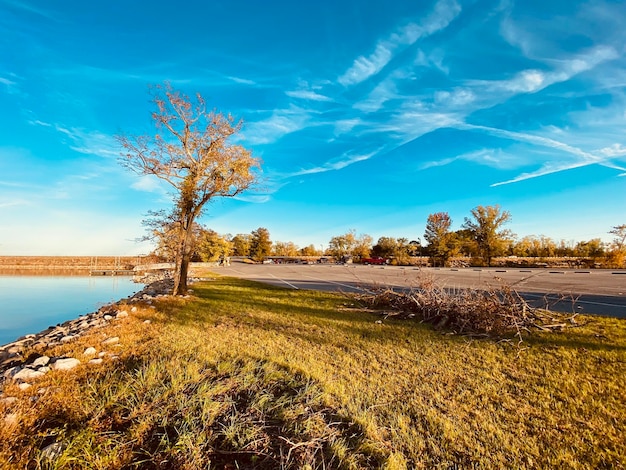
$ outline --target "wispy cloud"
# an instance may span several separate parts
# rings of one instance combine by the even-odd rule
[[[319,101],[333,101],[330,97],[323,95],[311,90],[295,90],[293,91],[289,91],[285,92],[286,95],[294,98],[306,100]]]
[[[462,128],[478,130],[500,137],[544,147],[563,152],[572,156],[573,158],[562,160],[553,160],[545,162],[538,170],[531,172],[525,172],[511,179],[493,184],[492,187],[514,183],[526,180],[590,165],[596,164],[622,171],[626,171],[626,168],[611,161],[611,155],[602,157],[554,139],[525,133],[487,127],[485,126],[463,125]]]
[[[309,123],[310,117],[310,112],[306,110],[292,105],[289,109],[275,110],[268,119],[249,123],[242,132],[243,139],[246,143],[254,145],[259,144],[267,144],[275,142],[285,135],[301,130]]]
[[[521,162],[520,158],[510,153],[505,152],[501,149],[482,149],[477,151],[466,153],[452,157],[446,158],[440,160],[427,162],[421,165],[420,169],[424,170],[429,168],[440,167],[459,161],[466,161],[500,169],[508,169],[518,167]]]
[[[356,117],[352,118],[338,120],[334,122],[335,129],[335,135],[339,135],[344,134],[349,132],[359,125],[363,122],[360,118]]]
[[[0,208],[4,208],[18,206],[29,205],[28,201],[20,199],[16,200],[8,201],[1,201],[0,199]]]
[[[138,177],[137,176],[137,180],[131,184],[131,188],[141,191],[152,193],[158,193],[162,195],[166,194],[163,184],[159,179],[151,175],[143,175]]]
[[[615,157],[626,156],[626,147],[619,143],[616,143],[608,147],[602,148],[599,152],[604,155],[608,157]]]
[[[232,81],[239,84],[248,85],[256,85],[256,82],[252,80],[233,76],[228,76],[227,78]]]
[[[589,70],[604,62],[616,59],[620,56],[614,48],[607,46],[597,46],[572,58],[562,59],[554,59],[547,61],[547,65],[553,65],[553,70],[526,69],[519,72],[509,79],[496,81],[469,81],[468,84],[494,92],[502,91],[514,94],[521,93],[535,93],[551,85],[569,80],[576,75]]]
[[[339,170],[343,169],[355,163],[368,160],[378,154],[382,149],[382,147],[368,153],[363,154],[347,152],[335,159],[331,160],[320,166],[296,171],[287,175],[283,175],[284,178],[289,178],[293,177]]]
[[[70,141],[70,148],[75,151],[85,154],[94,155],[106,158],[119,157],[119,145],[113,136],[96,131],[91,131],[73,127],[66,127],[60,124],[55,124],[49,123],[39,120],[29,120],[29,124],[38,126],[54,128],[58,132],[67,137]]]
[[[8,87],[15,86],[17,83],[13,81],[3,77],[0,77],[0,84],[2,84]]]
[[[373,52],[368,56],[361,56],[354,60],[353,65],[338,78],[338,82],[345,87],[360,83],[377,74],[389,63],[399,48],[414,44],[421,38],[429,36],[447,27],[461,11],[460,5],[454,0],[439,0],[434,9],[421,23],[411,23],[401,28],[376,44]]]
[[[382,108],[383,104],[397,96],[397,90],[395,82],[395,77],[391,77],[391,78],[384,80],[375,87],[364,100],[359,101],[354,104],[354,108],[364,112],[375,112]]]
[[[23,1],[11,0],[1,0],[4,4],[14,8],[20,10],[35,14],[43,17],[49,20],[57,20],[57,16],[49,11],[41,8],[36,7],[28,3]]]

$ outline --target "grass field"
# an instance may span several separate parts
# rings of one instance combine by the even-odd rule
[[[99,344],[106,335],[119,335],[122,344],[113,351],[119,358],[96,367],[82,366],[67,373],[50,373],[24,393],[9,385],[4,393],[21,398],[11,405],[0,405],[0,468],[182,468],[186,469],[285,468],[573,468],[624,468],[626,460],[626,322],[619,319],[579,317],[579,325],[560,332],[533,333],[519,346],[516,341],[479,340],[437,332],[431,326],[407,320],[383,320],[369,313],[345,308],[349,300],[338,294],[288,290],[236,279],[219,277],[194,286],[193,298],[160,300],[153,309],[145,305],[125,320],[50,352],[80,357],[85,347]],[[53,443],[59,443],[60,457],[48,461],[41,450]]]

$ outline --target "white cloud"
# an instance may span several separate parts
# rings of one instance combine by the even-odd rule
[[[15,86],[17,83],[6,78],[0,77],[0,84],[6,85],[8,87]]]
[[[84,154],[94,155],[107,158],[120,156],[120,148],[118,143],[112,136],[96,131],[87,131],[83,129],[75,128],[66,128],[57,124],[54,126],[57,131],[67,136],[73,143],[70,147],[71,149]]]
[[[267,144],[275,142],[285,135],[295,132],[304,128],[309,121],[309,112],[301,108],[293,106],[290,109],[275,110],[270,117],[264,120],[249,123],[242,133],[242,137],[245,142],[251,144]]]
[[[605,46],[598,46],[587,51],[574,58],[545,61],[554,65],[553,70],[547,71],[542,71],[534,69],[523,70],[510,79],[497,81],[478,81],[468,82],[479,86],[483,86],[488,90],[495,91],[499,90],[514,93],[534,93],[556,83],[564,82],[583,72],[590,70],[604,62],[614,60],[620,56],[613,48]]]
[[[371,91],[366,99],[356,102],[353,106],[354,108],[364,112],[374,112],[380,109],[384,103],[396,97],[397,89],[393,78],[384,80],[380,83]]]
[[[397,46],[392,43],[383,43],[377,45],[374,52],[368,57],[360,57],[356,59],[351,67],[338,79],[339,83],[345,86],[356,84],[361,82],[381,71],[386,64],[392,59],[392,51]]]
[[[379,148],[366,154],[347,152],[335,159],[331,160],[320,166],[307,169],[303,169],[287,175],[283,175],[283,178],[289,178],[293,177],[339,170],[343,169],[355,163],[368,160],[378,154],[382,148]]]
[[[318,101],[332,101],[332,99],[326,96],[320,94],[316,92],[309,90],[295,90],[293,91],[289,91],[285,92],[286,95],[295,98],[307,100]]]
[[[232,81],[239,84],[250,85],[256,85],[256,83],[255,81],[243,78],[231,76],[228,76],[227,78]]]
[[[477,151],[467,153],[451,157],[436,161],[426,162],[419,168],[423,170],[435,167],[439,167],[447,165],[457,161],[465,161],[472,162],[494,168],[503,169],[516,168],[520,163],[520,158],[499,149],[482,149]]]
[[[476,100],[476,96],[471,90],[463,88],[458,88],[451,91],[444,90],[435,92],[435,103],[444,106],[450,106],[455,107],[464,106],[473,102]]]
[[[616,143],[608,147],[603,148],[599,152],[608,157],[614,157],[625,156],[626,154],[626,146],[625,148],[622,144]]]
[[[517,182],[585,166],[596,164],[622,171],[626,171],[626,168],[612,163],[608,157],[601,157],[568,144],[546,137],[494,128],[464,124],[458,128],[471,129],[485,132],[496,136],[560,151],[570,155],[570,158],[560,161],[553,159],[544,163],[538,170],[521,174],[514,178],[506,181],[496,183],[491,186],[498,186]]]
[[[141,175],[131,186],[132,188],[141,191],[164,194],[165,192],[161,180],[152,175]]]
[[[355,85],[379,73],[389,62],[399,47],[413,44],[421,38],[432,34],[447,27],[452,20],[460,13],[461,8],[455,0],[439,0],[432,13],[419,23],[411,23],[401,28],[385,39],[379,41],[374,50],[369,56],[361,56],[354,60],[352,66],[338,78],[338,82],[344,86]]]
[[[335,135],[347,133],[363,122],[360,118],[353,118],[351,119],[345,119],[339,120],[335,122]]]

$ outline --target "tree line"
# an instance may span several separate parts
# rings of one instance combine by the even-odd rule
[[[615,239],[608,244],[598,238],[573,243],[562,240],[556,241],[544,235],[518,237],[503,226],[511,221],[511,214],[496,206],[477,206],[464,221],[458,230],[452,230],[452,220],[447,212],[439,212],[428,215],[422,244],[421,238],[412,239],[383,236],[376,241],[368,234],[359,234],[354,230],[332,237],[329,241],[326,249],[317,248],[312,244],[302,248],[290,241],[271,241],[269,229],[261,227],[249,233],[232,234],[222,234],[198,224],[194,226],[192,244],[193,248],[192,261],[216,262],[232,256],[245,257],[260,262],[270,257],[331,257],[336,260],[350,260],[357,262],[374,258],[382,258],[396,265],[411,265],[415,257],[427,257],[431,266],[449,266],[452,260],[467,259],[469,264],[477,266],[491,266],[495,257],[540,258],[583,258],[612,267],[622,267],[626,258],[626,224],[613,227],[609,232]],[[174,260],[178,237],[174,229],[154,232],[157,243],[155,254],[165,260]]]

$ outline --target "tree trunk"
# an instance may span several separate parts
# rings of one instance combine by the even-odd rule
[[[190,261],[190,256],[184,253],[180,260],[177,264],[175,272],[174,285],[173,295],[187,295],[187,284],[188,272]]]
[[[185,224],[181,227],[180,238],[176,258],[174,277],[174,284],[173,295],[186,295],[188,290],[187,285],[188,272],[192,253],[193,243],[193,224],[195,217],[192,215],[184,216]]]

